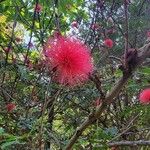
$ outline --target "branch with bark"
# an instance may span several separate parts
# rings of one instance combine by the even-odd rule
[[[139,140],[137,141],[120,141],[108,143],[109,148],[110,147],[117,146],[150,146],[150,141]]]
[[[114,100],[117,97],[121,90],[127,82],[128,80],[131,76],[133,72],[139,66],[148,58],[150,58],[150,39],[148,39],[148,40],[144,46],[137,50],[137,56],[136,61],[132,68],[132,70],[128,70],[130,71],[124,73],[123,75],[114,86],[102,101],[102,103],[95,111],[90,113],[86,120],[78,127],[66,146],[65,150],[71,150],[71,149],[75,143],[82,134],[85,129],[96,121],[96,119],[98,119],[104,111]]]

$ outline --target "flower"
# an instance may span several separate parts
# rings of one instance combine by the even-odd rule
[[[6,108],[8,112],[12,112],[16,107],[17,106],[13,103],[8,103],[6,106]]]
[[[61,84],[68,85],[72,85],[72,86],[80,83],[88,79],[89,74],[93,71],[93,67],[91,55],[90,56],[89,50],[85,45],[78,40],[73,38],[61,36],[57,37],[59,38],[49,38],[49,39],[46,44],[44,50],[44,54],[50,64],[50,67],[52,70],[55,69],[56,78],[55,79]]]
[[[41,5],[37,3],[35,6],[35,8],[34,8],[36,13],[40,13],[42,10],[42,6]]]
[[[146,89],[144,89],[140,94],[139,98],[141,103],[146,103],[144,104],[150,103],[150,88]]]
[[[109,48],[112,48],[113,46],[113,41],[110,39],[105,39],[104,41],[104,45]]]
[[[78,24],[77,21],[73,21],[71,24],[72,27],[78,28]]]

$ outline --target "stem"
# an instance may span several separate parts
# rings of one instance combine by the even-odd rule
[[[128,34],[129,36],[128,30],[129,26],[128,28],[128,5],[126,0],[124,0],[124,6],[125,20],[125,30],[126,28],[125,37],[125,47],[124,58],[125,62],[124,60],[125,65],[124,63],[126,69],[128,70],[127,56],[128,52],[129,44]]]
[[[36,8],[34,11],[32,24],[31,28],[30,39],[28,45],[27,54],[26,52],[24,63],[25,64],[27,60],[29,54],[31,39],[32,41],[33,32],[35,24],[36,14],[37,13],[36,10]],[[36,2],[35,6],[38,4],[39,0],[36,0]]]

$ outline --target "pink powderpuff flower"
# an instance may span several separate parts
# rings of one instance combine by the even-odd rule
[[[6,108],[8,112],[12,112],[16,107],[17,106],[13,103],[8,103],[6,106]]]
[[[141,103],[145,103],[146,104],[150,103],[150,88],[146,89],[144,89],[140,94],[139,98]]]
[[[34,8],[36,13],[40,13],[42,10],[42,6],[41,5],[37,3],[35,6],[35,8]]]
[[[113,41],[110,39],[105,39],[104,41],[104,45],[109,48],[112,48],[113,46]]]
[[[55,70],[56,77],[55,78],[59,83],[65,85],[69,85],[73,86],[82,82],[88,79],[90,73],[92,73],[93,69],[93,65],[91,56],[88,48],[82,43],[78,40],[73,38],[61,36],[58,37],[60,38],[49,38],[44,48],[44,54],[50,65],[49,65],[52,70]]]
[[[77,21],[73,21],[71,24],[72,27],[78,28],[78,24]]]

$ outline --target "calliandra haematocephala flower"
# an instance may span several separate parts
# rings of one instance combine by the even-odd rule
[[[139,98],[141,103],[146,104],[150,104],[150,88],[146,88],[148,89],[143,89],[145,90],[141,91]]]
[[[109,48],[112,48],[114,43],[113,42],[111,39],[105,39],[104,41],[104,45]]]
[[[16,107],[15,103],[8,103],[6,106],[6,108],[8,112],[12,112]]]
[[[44,53],[48,62],[49,68],[54,69],[52,68],[56,68],[55,74],[56,74],[55,80],[61,84],[65,85],[69,85],[73,86],[81,83],[87,80],[88,80],[90,72],[91,74],[93,70],[93,64],[91,55],[88,47],[85,45],[79,40],[74,38],[62,36],[58,36],[60,37],[49,38],[44,48]]]

